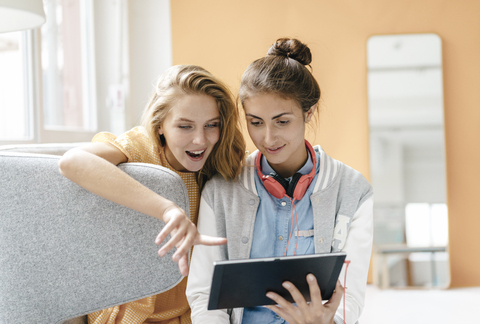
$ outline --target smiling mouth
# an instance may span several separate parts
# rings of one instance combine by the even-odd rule
[[[193,158],[198,158],[202,157],[206,150],[204,149],[205,150],[193,151],[186,151],[187,155],[188,155]]]
[[[274,153],[280,151],[285,145],[282,146],[273,148],[265,148],[267,152],[272,153]]]

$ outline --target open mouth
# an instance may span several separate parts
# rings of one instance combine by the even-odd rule
[[[186,151],[187,155],[191,157],[192,158],[197,159],[203,157],[204,154],[206,150],[204,149],[205,150],[195,151]]]

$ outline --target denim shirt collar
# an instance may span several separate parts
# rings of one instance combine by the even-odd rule
[[[313,163],[310,152],[307,149],[308,157],[308,158],[306,162],[301,169],[296,172],[299,173],[303,175],[307,174],[311,172],[313,168]],[[263,154],[262,157],[261,162],[262,174],[267,175],[271,173],[276,173],[273,169],[269,164],[265,156]],[[291,177],[285,180],[290,181]]]

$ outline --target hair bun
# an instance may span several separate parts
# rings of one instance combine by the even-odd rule
[[[268,49],[267,55],[281,56],[293,59],[304,65],[308,65],[312,62],[312,57],[311,52],[308,46],[296,39],[290,38],[280,38]]]

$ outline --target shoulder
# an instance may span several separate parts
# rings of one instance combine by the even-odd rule
[[[242,167],[242,171],[236,180],[242,185],[244,189],[258,196],[255,183],[256,173],[256,168],[255,166],[257,154],[258,156],[259,151],[257,150],[247,156]]]
[[[213,177],[206,182],[201,195],[219,195],[226,194],[230,192],[238,189],[238,187],[242,187],[242,185],[239,181],[239,177],[233,180],[227,180],[219,174],[215,174]]]
[[[342,188],[353,191],[361,192],[365,195],[369,195],[372,191],[372,187],[366,178],[358,171],[342,162],[331,157],[318,145],[314,147],[314,148],[320,161],[317,184],[316,185],[316,191],[327,190],[329,187],[338,185]]]
[[[205,186],[205,189],[213,190],[213,188],[222,188],[229,187],[227,188],[236,187],[241,187],[256,194],[255,183],[255,159],[257,155],[258,151],[256,151],[251,154],[244,160],[240,174],[233,180],[226,180],[219,174],[217,174],[210,179]]]
[[[127,157],[129,162],[133,162],[150,163],[165,166],[160,159],[160,152],[155,142],[151,138],[145,128],[141,126],[137,126],[121,135],[117,138],[113,144],[123,150]]]
[[[228,200],[234,197],[237,199],[251,198],[257,196],[254,177],[254,169],[252,165],[249,165],[249,159],[247,158],[242,167],[241,173],[233,180],[227,180],[219,174],[217,174],[207,181],[202,191],[202,197],[208,201],[206,202],[211,202],[214,200]]]
[[[134,141],[139,142],[151,142],[150,138],[145,128],[141,126],[137,126],[126,132],[118,136],[115,135],[109,132],[101,132],[97,134],[93,137],[92,142],[130,142]]]
[[[121,138],[128,138],[131,140],[140,142],[151,143],[152,141],[146,129],[142,126],[136,126],[118,137]]]

